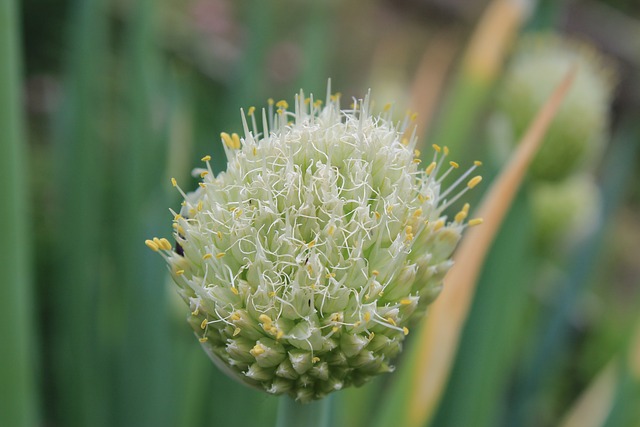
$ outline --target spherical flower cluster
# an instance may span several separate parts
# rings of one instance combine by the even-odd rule
[[[436,146],[433,162],[421,170],[414,136],[409,133],[410,117],[400,124],[391,123],[389,106],[378,116],[371,115],[369,97],[355,103],[350,110],[341,110],[339,95],[328,96],[325,105],[299,94],[292,112],[283,100],[262,112],[263,132],[258,131],[254,107],[242,115],[245,136],[221,134],[228,161],[227,170],[215,176],[209,164],[210,156],[204,156],[205,167],[195,171],[202,179],[196,191],[186,194],[172,181],[185,198],[180,213],[174,213],[175,249],[167,239],[147,239],[146,244],[165,258],[182,297],[191,309],[189,320],[205,350],[220,368],[246,383],[274,394],[286,393],[303,403],[348,386],[361,384],[377,374],[392,371],[391,360],[398,354],[411,325],[439,293],[444,276],[452,265],[451,255],[465,226],[480,223],[479,219],[467,221],[468,204],[449,222],[442,211],[482,179],[478,176],[468,179],[479,162],[462,174],[456,182],[444,190],[442,180],[459,166],[445,160],[448,150]]]
[[[558,83],[573,65],[577,68],[575,79],[546,135],[542,146],[531,166],[531,174],[540,180],[558,181],[567,177],[597,156],[605,142],[614,80],[611,69],[605,58],[590,46],[549,33],[527,36],[521,41],[504,78],[497,108],[505,115],[512,126],[514,143],[521,137],[536,113],[550,95]]]

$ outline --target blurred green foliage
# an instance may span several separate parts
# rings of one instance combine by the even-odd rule
[[[202,156],[209,153],[218,172],[227,164],[217,135],[240,130],[239,108],[264,107],[268,97],[289,99],[300,87],[323,96],[328,76],[346,99],[363,95],[370,86],[380,106],[396,98],[400,112],[409,106],[420,60],[438,39],[467,40],[486,2],[337,0],[264,2],[259,0],[143,0],[28,0],[3,2],[0,8],[0,170],[0,219],[5,228],[0,259],[7,272],[0,280],[0,426],[274,426],[278,399],[246,388],[215,369],[192,336],[161,261],[143,246],[145,237],[171,234],[169,208],[179,204],[168,179],[173,176],[183,183]],[[587,2],[584,10],[608,10],[603,27],[594,32],[586,13],[575,17],[568,2],[540,2],[524,28],[575,32],[612,57],[621,77],[612,107],[609,132],[614,138],[597,161],[595,179],[603,193],[598,226],[571,245],[558,242],[547,250],[552,259],[537,252],[528,185],[524,187],[494,246],[481,277],[448,385],[431,426],[555,425],[609,359],[626,352],[640,302],[639,129],[633,119],[640,113],[640,50],[633,56],[597,37],[604,30],[640,34],[640,11],[633,1]],[[487,123],[495,108],[501,75],[479,87],[459,71],[459,60],[447,72],[434,121],[423,139],[425,147],[432,137],[455,146],[454,157],[484,159],[491,177],[501,165],[489,139],[500,139]],[[394,378],[391,374],[359,389],[340,392],[334,398],[336,426],[370,425],[378,418],[375,409],[394,399],[385,394]],[[607,426],[636,426],[640,377],[627,367],[623,370]],[[455,58],[461,57],[465,43],[449,44]]]

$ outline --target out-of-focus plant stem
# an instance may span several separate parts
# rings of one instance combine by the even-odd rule
[[[445,101],[444,108],[440,116],[440,123],[433,136],[432,142],[442,146],[448,146],[456,153],[465,153],[461,146],[472,131],[484,102],[500,72],[509,47],[528,13],[528,2],[513,0],[492,0],[480,20],[466,50],[459,73],[450,90],[451,92]],[[461,157],[461,161],[470,160]]]
[[[332,396],[329,396],[321,400],[312,402],[305,404],[301,404],[286,396],[282,396],[280,399],[277,417],[278,417],[276,427],[332,427],[331,418]]]
[[[170,230],[159,231],[166,214],[163,210],[170,185],[166,180],[164,186],[158,184],[165,175],[167,119],[167,91],[160,90],[162,71],[156,37],[156,11],[159,4],[152,0],[143,0],[132,3],[125,40],[124,71],[126,79],[122,120],[122,135],[119,142],[116,168],[113,172],[117,188],[114,202],[117,231],[114,235],[115,258],[118,268],[118,281],[122,294],[122,316],[124,317],[120,361],[117,426],[137,426],[148,425],[158,427],[174,425],[170,365],[171,348],[168,338],[169,333],[165,281],[165,272],[156,258],[144,245],[144,240],[155,233],[169,234]]]
[[[108,127],[106,120],[106,75],[107,17],[105,0],[83,1],[72,1],[69,32],[67,36],[69,55],[65,64],[64,97],[56,123],[55,157],[56,163],[56,190],[59,196],[57,226],[54,245],[49,255],[54,258],[56,269],[55,281],[45,288],[54,302],[53,316],[50,320],[52,341],[51,355],[54,384],[51,409],[57,425],[102,427],[109,424],[109,376],[105,374],[104,332],[101,328],[99,302],[103,299],[102,290],[105,247],[103,235],[105,214],[103,194],[105,183],[105,134]]]
[[[0,5],[0,103],[0,222],[3,226],[2,241],[0,248],[0,265],[4,266],[0,284],[0,355],[0,424],[18,427],[35,426],[38,415],[34,381],[35,377],[32,322],[34,313],[31,288],[32,282],[28,221],[29,217],[28,200],[29,194],[27,180],[26,150],[23,132],[22,104],[20,97],[22,86],[18,36],[18,13],[16,0],[5,0]]]

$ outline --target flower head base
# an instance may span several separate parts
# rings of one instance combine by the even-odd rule
[[[465,226],[481,222],[477,219],[465,223],[469,208],[468,204],[449,222],[442,211],[480,181],[480,177],[469,178],[479,161],[447,189],[441,188],[442,178],[459,168],[455,162],[446,163],[447,148],[435,147],[434,161],[424,170],[420,169],[415,136],[405,136],[410,118],[402,124],[391,124],[388,108],[379,116],[371,115],[368,95],[350,110],[340,110],[340,96],[328,95],[325,108],[300,94],[291,113],[285,101],[275,104],[277,112],[263,112],[263,134],[258,131],[253,107],[243,119],[245,136],[221,134],[228,160],[227,170],[215,177],[209,165],[210,156],[203,157],[206,167],[194,171],[202,177],[199,188],[185,196],[182,211],[174,214],[176,250],[164,239],[147,240],[147,245],[164,256],[183,299],[191,307],[190,321],[204,348],[219,367],[246,383],[275,394],[287,393],[301,402],[317,399],[346,386],[362,384],[375,375],[393,370],[391,359],[399,352],[410,323],[421,315],[441,290],[443,277],[452,265],[450,257]],[[465,182],[463,190],[454,193]]]

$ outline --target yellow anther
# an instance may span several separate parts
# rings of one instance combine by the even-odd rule
[[[211,156],[209,155],[207,155],[203,157],[202,156],[201,161],[206,162],[210,161],[211,160]]]
[[[254,107],[256,106],[250,106],[248,110],[248,114],[249,116],[253,116],[254,113],[256,108]]]
[[[465,203],[461,211],[462,211],[468,214],[470,208],[470,204],[469,203]]]
[[[238,335],[241,331],[241,328],[236,327],[233,332],[232,335],[234,337]]]
[[[208,253],[203,256],[203,260],[206,260],[211,258],[214,256],[210,253]]]
[[[423,210],[420,208],[418,208],[413,214],[414,217],[416,218],[420,217],[423,213]]]
[[[432,145],[432,146],[436,152],[440,153],[441,151],[441,147],[439,145],[435,144]]]
[[[216,254],[216,258],[219,259],[225,256],[225,252],[220,252]]]
[[[175,178],[172,177],[171,180],[172,186],[175,187],[177,186],[177,182]]]
[[[375,333],[372,331],[371,331],[368,336],[367,338],[369,342],[370,341],[375,337]]]
[[[223,238],[222,237],[222,233],[219,231],[217,231],[216,234],[219,239]]]
[[[193,316],[197,316],[199,313],[199,307],[198,307],[193,311],[191,313]]]
[[[233,147],[231,148],[238,149],[241,147],[240,137],[237,133],[233,133],[231,136],[233,144]]]
[[[431,175],[435,169],[437,165],[436,162],[431,162],[431,164],[427,167],[425,171],[427,175]]]
[[[273,98],[269,98],[267,101],[269,105],[273,105],[274,103],[274,102]]]
[[[256,344],[249,353],[255,357],[256,357],[264,353],[265,353],[265,349],[260,344]]]
[[[363,318],[365,322],[369,322],[371,318],[371,316],[370,312],[366,312],[363,317]]]
[[[232,287],[230,288],[232,293],[236,295],[240,294],[239,293],[238,289],[234,287]]]
[[[372,270],[371,274],[374,276],[378,276],[380,274],[378,270]]]
[[[305,105],[309,105],[311,100],[311,98],[307,97],[306,99],[305,97],[304,103]]]
[[[174,217],[174,221],[176,221],[183,218],[181,214],[176,214]]]
[[[283,109],[277,109],[276,112],[278,115],[283,115],[285,112],[285,110]]]
[[[252,149],[252,152],[255,157],[257,154],[257,147],[254,146]]]
[[[393,211],[393,206],[389,205],[390,206],[387,206],[386,210],[387,214],[391,214]]]
[[[321,107],[323,103],[323,101],[321,100],[316,100],[314,103],[314,107],[317,108]]]
[[[478,167],[481,166],[482,166],[482,162],[480,161],[476,161],[478,160],[474,161],[474,165]]]
[[[159,240],[160,242],[160,248],[166,250],[170,250],[172,249],[172,245],[171,244],[166,238],[163,238]]]
[[[335,226],[331,225],[331,227],[330,225],[327,231],[328,235],[331,236],[334,234],[335,230]]]
[[[272,291],[268,293],[268,296],[272,298],[276,296],[276,292],[274,291]]]
[[[206,188],[206,184],[202,182],[200,182],[198,183],[200,187],[204,189]]]
[[[403,331],[405,336],[409,334],[409,329],[407,327],[403,327]]]
[[[412,232],[412,226],[406,226],[405,231],[406,234],[411,234]]]
[[[203,203],[202,200],[200,200],[197,205],[197,211],[202,211],[203,207]]]
[[[457,213],[454,218],[455,222],[460,223],[462,223],[467,216],[467,213],[463,211],[461,211]]]
[[[207,171],[203,171],[200,173],[200,177],[203,178],[210,173]]]
[[[443,220],[439,220],[434,224],[433,229],[434,232],[440,230],[444,225],[445,224]]]
[[[394,326],[398,326],[397,325],[394,319],[390,317],[387,317],[386,319],[388,323],[389,323]]]
[[[354,322],[353,326],[355,327],[359,327],[361,325],[361,321],[357,321],[355,322]]]
[[[258,319],[263,323],[268,324],[272,323],[272,319],[267,315],[265,314],[261,314]]]
[[[449,153],[449,148],[446,146],[444,146],[443,149],[444,154],[446,157]]]
[[[281,339],[284,336],[284,332],[281,330],[277,330],[276,337],[277,340]]]
[[[276,327],[272,325],[267,328],[269,333],[272,335],[276,335],[278,331],[277,327]]]
[[[406,146],[409,144],[409,139],[405,137],[401,139],[401,143]]]
[[[340,327],[339,326],[335,326],[332,328],[332,332],[335,333],[339,331],[340,329]]]
[[[391,109],[392,105],[391,103],[387,103],[387,105],[386,103],[383,109],[384,112],[388,112]]]
[[[411,299],[405,298],[406,299],[401,299],[400,302],[401,305],[410,305],[412,303]]]
[[[146,240],[145,241],[145,245],[154,251],[158,251],[160,249],[158,245],[152,240],[148,240],[150,239]]]
[[[317,240],[313,240],[307,244],[307,245],[308,248],[312,248],[314,245],[315,247],[316,241]]]
[[[289,105],[288,104],[285,100],[280,100],[275,104],[277,108],[287,109]]]
[[[414,160],[413,158],[413,163],[417,164],[421,163],[421,159],[417,158],[415,158]]]
[[[314,363],[314,364],[320,361],[320,358],[316,356],[312,358],[312,363]]]
[[[201,329],[205,329],[207,325],[208,324],[207,319],[203,319],[203,320],[200,325]]]
[[[208,341],[208,337],[204,336],[204,337],[199,338],[199,341],[200,343],[204,343]]]
[[[224,132],[223,131],[220,135],[221,138],[224,144],[229,148],[233,148],[233,141],[231,137],[228,133]]]
[[[190,209],[189,210],[189,215],[194,216],[195,216],[196,212],[196,210],[192,208]]]
[[[234,312],[230,317],[230,320],[233,321],[237,321],[241,319],[241,317],[239,313],[238,312]]]
[[[411,121],[415,121],[417,118],[418,116],[419,115],[415,112],[411,114],[410,119]]]
[[[479,225],[483,223],[483,219],[481,218],[476,218],[468,221],[468,225],[470,226],[474,226]]]
[[[379,212],[375,211],[374,210],[374,214],[378,220],[381,218],[381,214]]]
[[[176,275],[182,275],[184,274],[184,270],[182,269],[176,270]]]
[[[482,176],[477,176],[468,181],[468,185],[467,183],[468,188],[473,188],[482,181]]]
[[[416,149],[414,151],[414,155],[415,157],[419,157],[421,154],[420,150]]]
[[[449,163],[451,167],[455,168],[455,169],[459,168],[459,164],[457,162],[451,161]]]

